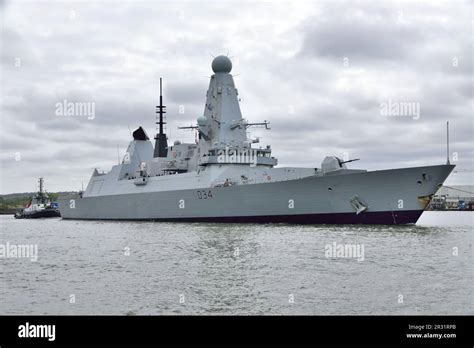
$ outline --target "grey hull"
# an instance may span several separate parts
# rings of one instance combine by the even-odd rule
[[[137,220],[236,222],[246,222],[267,223],[272,222],[295,223],[329,223],[400,224],[415,223],[424,210],[430,198],[445,180],[454,167],[453,165],[431,166],[320,176],[311,176],[299,179],[267,183],[167,191],[131,193],[85,197],[73,196],[59,200],[62,219]],[[357,215],[351,201],[355,197],[368,208]]]

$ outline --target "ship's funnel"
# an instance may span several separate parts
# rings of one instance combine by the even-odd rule
[[[149,138],[144,129],[141,126],[133,132],[133,136],[134,140],[146,141],[150,139]]]

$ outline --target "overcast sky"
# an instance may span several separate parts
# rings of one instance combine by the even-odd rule
[[[411,3],[400,1],[335,2],[323,1],[302,2],[168,2],[102,1],[98,2],[0,1],[1,23],[1,162],[0,193],[34,191],[40,176],[44,177],[48,191],[77,190],[86,185],[94,167],[107,170],[117,162],[117,144],[122,157],[131,138],[129,131],[142,125],[151,137],[155,131],[155,106],[158,101],[158,78],[164,77],[164,97],[167,108],[169,140],[195,141],[193,132],[176,130],[179,125],[190,125],[203,111],[213,55],[229,54],[233,62],[233,73],[241,100],[243,117],[253,122],[271,121],[271,131],[251,129],[251,137],[262,136],[261,145],[271,144],[280,166],[319,167],[324,156],[333,154],[341,157],[362,158],[350,168],[381,169],[446,163],[446,121],[450,120],[452,160],[460,169],[447,180],[451,184],[468,184],[473,182],[473,2]],[[56,115],[56,104],[65,101],[95,103],[95,117]],[[385,114],[383,109],[389,102],[393,106],[409,103],[415,107],[410,115]],[[184,106],[184,113],[179,113],[179,105]]]

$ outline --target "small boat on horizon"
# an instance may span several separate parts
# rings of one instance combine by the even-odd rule
[[[18,219],[29,218],[39,218],[58,217],[62,216],[60,214],[58,203],[52,202],[49,196],[44,189],[44,182],[43,178],[39,178],[39,191],[33,196],[28,204],[23,208],[17,211],[13,216]]]

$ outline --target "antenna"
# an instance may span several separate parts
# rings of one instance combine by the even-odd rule
[[[117,151],[118,163],[120,166],[120,155],[119,150],[119,146],[117,143]]]
[[[155,137],[155,142],[154,157],[167,157],[168,149],[166,134],[164,132],[164,126],[166,123],[164,120],[164,115],[166,112],[166,106],[163,105],[162,84],[162,79],[160,76],[160,95],[159,99],[160,103],[159,106],[156,106],[156,112],[159,116],[156,123],[158,126],[158,132]]]
[[[447,140],[447,165],[450,165],[449,154],[449,122],[448,120],[446,124]]]
[[[163,127],[164,123],[163,116],[166,111],[165,112],[166,107],[164,106],[163,105],[162,86],[162,79],[160,76],[160,104],[157,108],[157,112],[159,115],[159,119],[158,123],[159,127],[159,135],[164,134],[163,131]]]

